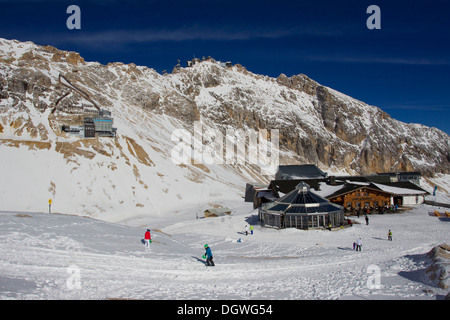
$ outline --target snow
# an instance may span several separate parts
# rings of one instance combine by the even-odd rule
[[[171,160],[170,151],[174,144],[171,140],[171,133],[182,124],[167,116],[161,115],[149,115],[135,108],[128,108],[124,106],[113,115],[119,134],[116,139],[107,138],[87,139],[79,140],[73,137],[55,137],[52,130],[49,140],[44,142],[31,137],[26,130],[19,136],[13,132],[14,128],[6,125],[0,136],[0,157],[2,161],[1,180],[11,182],[0,185],[1,203],[1,210],[30,211],[46,211],[48,199],[52,199],[54,212],[75,214],[93,217],[112,222],[130,220],[147,220],[168,214],[175,215],[181,210],[190,210],[194,207],[208,206],[235,198],[240,198],[245,187],[245,180],[251,180],[244,170],[240,175],[227,166],[210,166],[204,170],[200,167],[175,165]],[[70,150],[66,153],[57,146],[63,143],[70,143],[78,149],[94,156],[90,158]],[[149,163],[143,163],[130,143],[130,138],[148,154]],[[135,119],[136,123],[131,123],[122,118]],[[40,143],[42,147],[35,147],[33,143]]]
[[[377,183],[374,183],[374,185],[384,191],[395,194],[400,195],[424,195],[425,193],[424,191],[412,189],[402,188],[390,186],[385,185]]]
[[[343,186],[341,185],[330,185],[326,183],[322,182],[320,182],[319,185],[320,186],[320,190],[319,191],[315,190],[312,190],[312,191],[320,196],[325,198],[329,196],[342,189]]]
[[[306,231],[293,229],[279,230],[260,227],[257,223],[257,211],[252,210],[251,205],[239,201],[229,205],[234,208],[231,216],[197,219],[192,214],[160,219],[157,223],[139,227],[116,224],[79,216],[44,213],[4,211],[0,213],[0,299],[161,299],[176,300],[180,299],[237,300],[257,299],[280,300],[315,299],[410,299],[431,300],[440,299],[448,293],[426,278],[425,271],[429,264],[426,254],[435,246],[448,241],[449,222],[427,215],[432,208],[423,204],[401,214],[371,215],[369,225],[365,224],[363,218],[356,218],[353,227],[336,231],[312,230]],[[216,267],[205,267],[202,256],[206,242],[211,247]],[[149,250],[140,243],[146,228],[151,228],[153,242]],[[363,243],[361,252],[352,251],[352,243],[359,237]],[[373,270],[380,270],[380,288],[373,285]],[[254,224],[255,234],[246,236],[243,231],[246,224]],[[389,228],[393,233],[393,241],[386,240]]]
[[[247,180],[269,183],[250,166],[202,165],[175,165],[170,157],[174,144],[170,135],[177,129],[194,130],[181,120],[164,113],[146,111],[135,105],[135,100],[149,98],[134,92],[162,94],[159,99],[193,98],[188,95],[189,77],[199,76],[203,83],[215,64],[205,62],[197,65],[189,71],[163,76],[148,68],[117,63],[106,66],[88,62],[76,69],[82,80],[72,83],[95,96],[102,97],[114,119],[114,126],[118,128],[118,138],[78,139],[72,136],[63,136],[51,126],[50,108],[43,112],[35,108],[29,93],[21,100],[21,109],[10,108],[15,100],[11,98],[1,100],[0,160],[0,204],[0,299],[96,299],[119,298],[150,299],[401,299],[436,299],[447,293],[426,280],[423,271],[428,263],[424,255],[434,246],[448,241],[448,222],[427,215],[431,207],[419,206],[401,215],[372,216],[368,227],[361,220],[351,228],[334,232],[266,229],[257,226],[256,212],[242,200]],[[294,100],[285,87],[273,85],[277,81],[232,68],[233,72],[220,68],[220,84],[200,90],[194,99],[202,117],[210,113],[224,120],[228,117],[219,100],[238,101],[243,109],[263,115],[270,128],[284,128],[295,114],[307,127],[322,128],[321,118],[313,103],[315,98],[296,92]],[[42,72],[56,85],[59,75],[72,71],[72,67],[62,63],[50,63],[51,56],[30,42],[0,40],[0,55],[15,60],[0,68],[1,75],[9,79],[11,71],[19,68],[18,60],[30,50],[50,61],[42,66],[29,65],[30,71]],[[440,187],[434,201],[449,203],[450,181],[448,174],[426,180],[428,192],[436,185]],[[205,209],[215,206],[229,207],[232,211],[232,216],[197,220]],[[375,265],[381,269],[381,289],[370,289],[367,285],[369,267]],[[211,245],[217,267],[206,269],[201,258],[204,243]],[[340,93],[339,98],[353,108],[367,108],[365,114],[374,114],[376,110]],[[147,227],[152,229],[154,242],[148,251],[139,242]],[[359,236],[363,239],[363,251],[355,253],[350,247]],[[243,233],[244,226],[250,223],[256,226],[254,235],[246,237]],[[427,131],[422,143],[440,140],[436,133]],[[55,99],[49,92],[38,97],[48,104]],[[316,134],[334,139],[330,132],[321,128]],[[335,187],[322,185],[322,193],[332,194]],[[394,242],[385,241],[388,229],[394,232]],[[27,120],[34,129],[41,128],[44,134],[31,132],[27,127]],[[135,69],[141,73],[137,82],[130,80]],[[52,214],[48,214],[48,199],[52,199]],[[140,147],[148,156],[143,158],[136,150]],[[344,169],[322,168],[348,174]],[[293,154],[281,150],[288,160]],[[71,282],[79,272],[80,282]],[[226,121],[220,125],[233,130]],[[61,147],[65,142],[70,150],[66,151]],[[299,136],[308,134],[299,128]],[[367,119],[366,127],[374,125]]]

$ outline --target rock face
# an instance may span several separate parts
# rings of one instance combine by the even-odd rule
[[[256,75],[237,67],[230,69],[221,68],[213,63],[203,62],[202,64],[182,70],[169,78],[180,81],[179,92],[186,94],[200,116],[225,128],[230,127],[237,128],[246,127],[254,129],[262,128],[279,130],[281,147],[294,152],[295,156],[290,162],[313,163],[325,168],[334,167],[341,169],[351,169],[356,173],[368,174],[376,172],[420,170],[425,175],[431,175],[438,172],[447,174],[450,169],[449,157],[450,151],[449,136],[439,130],[415,124],[406,124],[391,118],[387,113],[321,85],[304,75],[288,77],[281,75],[276,79]],[[159,111],[170,110],[174,107],[169,104],[160,104]]]
[[[442,244],[435,247],[426,255],[431,259],[432,263],[427,269],[426,273],[430,280],[436,283],[437,286],[443,289],[448,289],[450,285],[450,246],[446,244]]]
[[[86,62],[78,53],[61,51],[56,48],[0,39],[0,99],[2,128],[16,122],[17,132],[27,130],[33,131],[35,137],[47,140],[50,130],[57,130],[60,123],[57,117],[59,110],[52,116],[49,111],[55,107],[56,101],[63,107],[85,102],[81,96],[68,92],[57,80],[59,74],[63,74],[73,83],[88,91],[94,100],[103,107],[122,117],[124,121],[136,122],[140,113],[166,115],[182,121],[189,128],[199,119],[221,129],[278,129],[280,134],[281,164],[302,163],[314,163],[326,170],[330,168],[363,174],[391,171],[421,171],[425,176],[437,173],[450,173],[450,140],[448,135],[437,129],[417,124],[405,124],[392,118],[377,107],[371,106],[322,85],[301,74],[289,77],[283,74],[276,78],[253,74],[241,66],[223,67],[212,59],[197,64],[189,68],[181,68],[170,74],[161,75],[151,69],[130,64],[113,63],[106,66],[98,63]],[[132,113],[124,114],[124,105],[135,108]]]

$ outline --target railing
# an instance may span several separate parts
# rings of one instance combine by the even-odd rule
[[[450,204],[436,202],[434,201],[426,200],[425,199],[424,204],[435,206],[445,207],[450,208]]]

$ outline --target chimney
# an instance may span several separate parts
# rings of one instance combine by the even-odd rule
[[[336,185],[336,181],[335,176],[331,176],[329,177],[330,185],[334,185],[332,186]]]

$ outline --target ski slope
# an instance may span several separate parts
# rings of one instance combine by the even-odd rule
[[[276,230],[257,226],[256,211],[252,211],[251,204],[241,203],[231,216],[201,219],[184,215],[176,222],[172,217],[164,223],[139,227],[126,226],[79,216],[25,212],[0,212],[0,299],[168,299],[249,300],[344,299],[415,299],[432,300],[444,298],[448,291],[439,288],[425,276],[425,270],[430,262],[425,255],[432,247],[448,241],[450,222],[427,215],[434,208],[423,205],[401,214],[372,215],[367,226],[362,216],[353,227],[337,231]],[[205,242],[211,246],[216,267],[206,267],[202,258]],[[141,243],[146,227],[151,228],[153,242],[148,250]],[[371,285],[373,265],[380,269],[380,289]],[[247,236],[243,235],[244,226],[249,223],[255,224],[255,234]],[[352,244],[360,236],[363,242],[362,252],[352,251]],[[393,241],[386,241],[389,228],[393,231]]]

